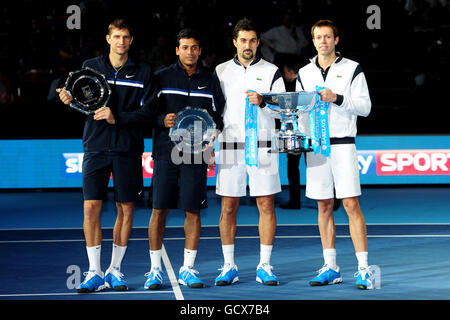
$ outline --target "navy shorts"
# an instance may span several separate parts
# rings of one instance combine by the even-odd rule
[[[198,210],[203,209],[207,207],[207,164],[175,164],[170,160],[155,160],[153,172],[153,208],[158,209],[169,209]]]
[[[136,202],[139,198],[143,191],[142,156],[135,154],[129,154],[114,152],[89,152],[84,154],[82,170],[83,182],[83,194],[84,200],[100,200],[104,199],[107,190],[111,175],[113,180],[115,202]]]

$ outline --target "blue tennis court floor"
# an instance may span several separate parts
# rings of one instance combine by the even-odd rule
[[[202,212],[203,226],[195,266],[205,284],[204,289],[193,289],[177,285],[176,281],[183,258],[184,237],[183,226],[184,214],[177,209],[169,214],[164,245],[166,255],[164,260],[164,287],[158,291],[144,290],[145,275],[150,265],[148,250],[147,225],[151,213],[142,202],[136,209],[131,237],[121,270],[125,274],[130,290],[126,292],[105,291],[91,294],[77,294],[73,288],[88,266],[82,228],[81,195],[79,191],[63,192],[0,192],[1,213],[0,232],[0,300],[120,300],[247,301],[262,300],[297,301],[360,300],[370,301],[403,300],[444,301],[450,299],[450,200],[450,187],[385,188],[364,188],[360,201],[368,225],[369,263],[381,267],[381,289],[360,291],[355,286],[356,259],[349,234],[346,214],[342,207],[335,214],[337,229],[337,259],[343,278],[343,284],[312,288],[308,283],[323,263],[315,202],[303,197],[301,211],[279,209],[279,203],[287,200],[287,189],[276,196],[276,206],[278,226],[271,262],[281,285],[274,287],[265,286],[255,282],[256,266],[259,261],[259,241],[257,227],[258,212],[253,198],[242,198],[238,215],[235,260],[239,268],[239,282],[228,287],[215,287],[214,280],[223,262],[218,226],[220,211],[220,199],[210,189],[207,209]],[[114,205],[110,199],[105,205],[102,214],[103,234],[102,267],[107,268],[111,259],[112,229],[115,217]]]

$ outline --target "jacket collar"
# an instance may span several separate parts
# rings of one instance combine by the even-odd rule
[[[261,60],[261,58],[257,53],[256,56],[254,60],[249,64],[250,65],[248,66],[253,65],[257,63]],[[243,66],[239,60],[238,61],[237,54],[233,57],[233,60],[237,65],[242,66]]]
[[[336,51],[336,55],[337,57],[335,61],[333,62],[335,63],[339,63],[343,58],[343,57],[340,52]],[[313,63],[315,64],[319,63],[317,61],[317,57],[318,57],[317,55],[313,57],[309,60]]]
[[[186,72],[184,67],[182,65],[179,59],[178,58],[176,65],[176,67],[180,69],[185,72]],[[198,74],[201,73],[201,67],[198,62],[197,64],[196,69],[196,70],[194,74]]]
[[[122,67],[126,68],[129,67],[134,66],[134,62],[132,60],[130,56],[130,54],[128,54],[128,58],[124,66]],[[109,58],[109,52],[103,54],[102,58],[106,64],[108,64],[112,67],[113,67]]]

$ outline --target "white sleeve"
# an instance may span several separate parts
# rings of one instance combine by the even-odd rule
[[[286,92],[284,83],[283,78],[280,76],[275,80],[272,85],[271,92],[274,93],[281,93]],[[272,110],[268,107],[267,106],[263,108],[262,107],[262,111],[266,113],[272,117],[279,119],[281,119],[281,117],[280,113]],[[277,72],[274,76],[274,78],[277,77],[277,73],[279,73],[278,69]]]
[[[363,72],[359,72],[353,79],[350,89],[350,95],[344,95],[342,104],[339,107],[343,108],[350,113],[355,115],[364,117],[368,116],[371,110],[371,102],[367,84],[365,76]]]

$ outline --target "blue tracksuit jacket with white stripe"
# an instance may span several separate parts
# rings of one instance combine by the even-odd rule
[[[154,129],[153,136],[153,151],[152,155],[154,159],[167,160],[171,159],[171,152],[174,146],[168,134],[170,129],[164,127],[164,119],[167,114],[172,113],[178,113],[186,107],[201,108],[206,109],[216,123],[216,127],[220,132],[223,128],[223,122],[222,117],[225,101],[217,76],[208,72],[197,66],[196,73],[189,76],[179,61],[155,73],[155,77],[158,88],[158,96],[157,101],[159,110],[157,120],[157,124]]]
[[[117,73],[111,64],[107,53],[102,56],[87,60],[83,63],[83,67],[89,67],[96,70],[105,75],[112,90],[112,94],[107,105],[111,110],[116,120],[116,125],[110,125],[104,120],[94,120],[92,115],[87,116],[84,129],[83,138],[83,144],[84,152],[123,152],[141,154],[144,150],[144,140],[143,125],[151,125],[155,123],[157,109],[154,104],[156,97],[156,88],[154,76],[149,65],[140,62],[138,63],[133,62],[130,57],[125,64]]]

